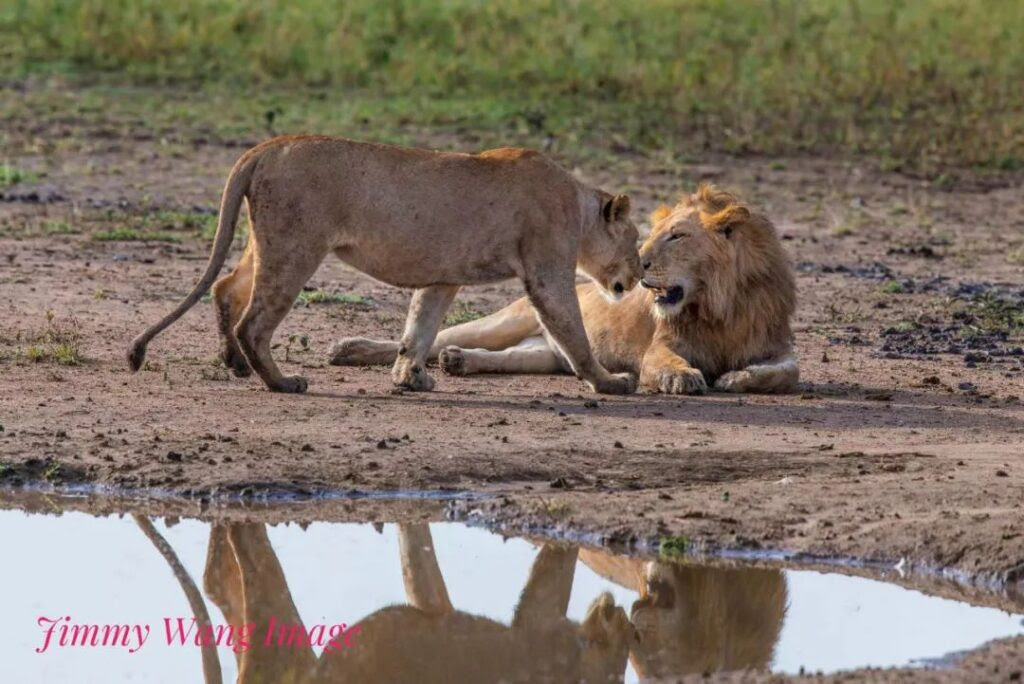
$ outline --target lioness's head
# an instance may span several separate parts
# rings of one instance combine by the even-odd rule
[[[600,193],[600,214],[595,225],[584,238],[581,244],[578,265],[579,269],[599,285],[603,293],[614,299],[619,299],[636,285],[642,275],[637,248],[640,234],[629,216],[630,202],[628,196]]]
[[[640,283],[653,293],[654,314],[667,319],[692,306],[706,319],[729,320],[740,295],[740,289],[750,282],[777,279],[780,299],[791,300],[793,287],[785,257],[771,223],[763,216],[753,214],[730,193],[717,190],[712,185],[702,184],[694,194],[681,200],[675,207],[661,206],[651,216],[652,230],[639,252],[644,275]]]

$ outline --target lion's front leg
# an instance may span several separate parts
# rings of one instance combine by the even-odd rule
[[[393,382],[399,386],[414,390],[429,391],[434,387],[434,381],[425,371],[427,358],[446,312],[459,289],[459,286],[439,285],[416,290],[411,301],[405,329],[397,353],[397,358],[392,370]]]
[[[640,387],[649,391],[671,394],[704,394],[707,390],[707,385],[702,372],[698,369],[694,368],[684,359],[663,344],[654,343],[645,355],[641,366]]]
[[[794,391],[799,379],[799,368],[796,358],[790,354],[781,358],[763,363],[751,365],[739,370],[726,373],[719,377],[714,385],[717,390],[740,393],[782,393]]]

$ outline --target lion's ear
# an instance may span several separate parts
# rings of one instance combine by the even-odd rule
[[[701,222],[707,228],[718,232],[726,237],[731,237],[734,228],[750,219],[750,211],[745,207],[741,205],[733,205],[712,214],[701,212]]]
[[[662,204],[653,211],[650,215],[650,221],[652,226],[655,225],[667,217],[672,213],[672,209],[670,206]]]
[[[630,198],[626,195],[618,194],[607,200],[602,208],[602,214],[606,221],[611,222],[619,221],[628,217],[630,209]]]

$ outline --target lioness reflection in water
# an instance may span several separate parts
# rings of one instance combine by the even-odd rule
[[[626,615],[607,593],[594,600],[581,624],[565,618],[579,550],[574,546],[544,543],[537,554],[510,626],[453,609],[437,562],[428,524],[398,524],[400,556],[408,604],[384,607],[359,621],[359,632],[352,647],[327,649],[318,658],[311,647],[265,647],[258,641],[237,654],[240,683],[329,682],[614,682],[622,680],[630,647],[635,644],[636,634]],[[262,524],[243,523],[212,526],[204,582],[207,595],[221,609],[227,622],[233,626],[256,625],[254,634],[265,634],[269,624],[302,625],[281,567]]]

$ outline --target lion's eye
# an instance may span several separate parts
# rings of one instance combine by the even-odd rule
[[[666,242],[669,242],[677,240],[685,236],[684,234],[678,233],[676,234],[670,234],[668,238],[667,237]]]

